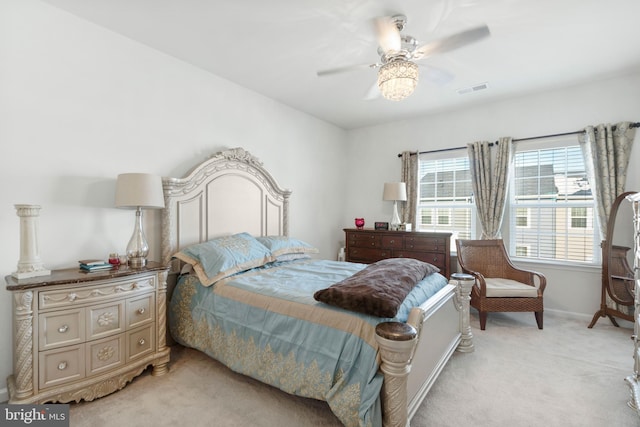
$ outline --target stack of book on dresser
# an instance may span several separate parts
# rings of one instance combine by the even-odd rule
[[[110,269],[114,267],[113,265],[103,260],[95,259],[89,259],[85,260],[80,260],[79,262],[80,270],[90,272],[98,271],[102,271]]]

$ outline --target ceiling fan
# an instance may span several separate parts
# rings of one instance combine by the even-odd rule
[[[395,15],[388,17],[382,17],[374,19],[375,29],[379,45],[378,50],[380,62],[372,64],[362,64],[323,70],[317,72],[317,76],[325,76],[363,68],[378,68],[377,88],[385,98],[396,101],[404,99],[412,94],[418,82],[419,70],[415,62],[437,54],[454,50],[490,36],[489,28],[484,24],[422,45],[413,37],[402,33],[407,21],[406,15]]]

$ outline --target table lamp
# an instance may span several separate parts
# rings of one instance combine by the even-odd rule
[[[156,175],[141,173],[127,173],[118,175],[116,185],[115,204],[117,208],[136,209],[136,220],[133,234],[127,246],[128,266],[135,268],[145,267],[147,262],[147,258],[149,251],[149,247],[144,234],[142,223],[142,209],[160,209],[164,208],[164,197],[161,177]]]
[[[397,201],[407,201],[406,184],[403,182],[393,182],[391,183],[385,183],[384,186],[383,196],[383,200],[388,201],[394,201],[393,214],[390,223],[390,230],[399,230],[401,222],[398,214],[397,205]]]

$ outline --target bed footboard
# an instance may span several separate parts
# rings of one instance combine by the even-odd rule
[[[413,309],[407,323],[385,322],[378,325],[376,329],[376,339],[379,345],[382,362],[380,368],[385,378],[382,391],[383,423],[384,427],[409,427],[409,422],[454,351],[472,352],[474,348],[469,320],[470,303],[470,294],[474,281],[474,277],[464,274],[453,274],[448,285],[422,305]]]

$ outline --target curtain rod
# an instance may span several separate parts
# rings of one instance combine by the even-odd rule
[[[512,139],[512,142],[516,142],[554,137],[571,135],[583,133],[584,129],[579,131],[568,132],[562,133],[552,134],[539,136],[529,137],[516,139]],[[461,150],[468,148],[464,146],[462,147],[458,147],[441,149],[426,151],[422,151],[410,153],[410,155],[428,154],[442,152]],[[630,124],[630,128],[636,128],[640,127],[640,122],[635,122]],[[489,146],[497,145],[498,141],[494,143],[490,143]],[[612,128],[612,131],[616,129],[615,124]],[[402,157],[402,154],[398,154],[398,157]]]

